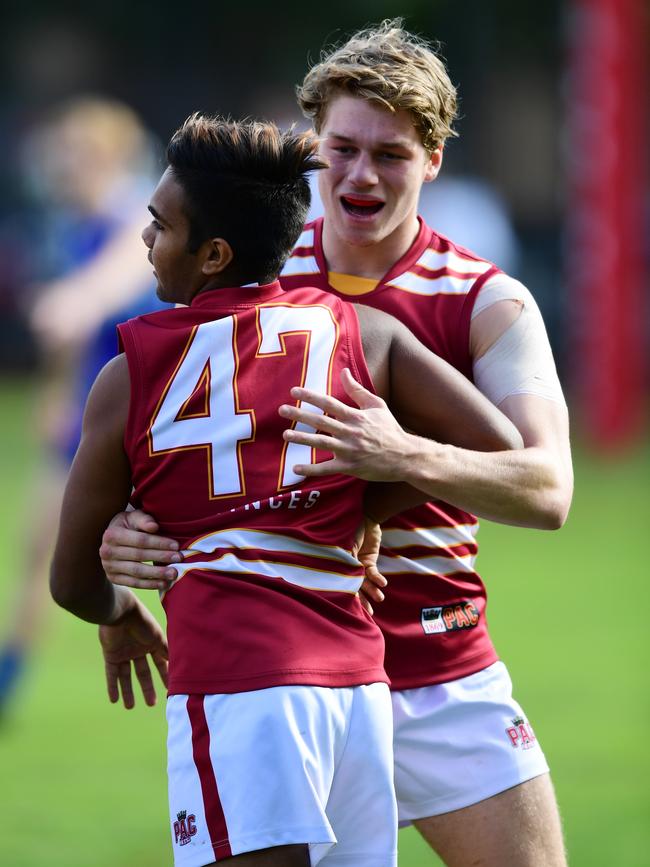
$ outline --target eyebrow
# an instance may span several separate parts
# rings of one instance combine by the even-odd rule
[[[167,220],[164,219],[156,210],[152,205],[148,205],[148,209],[155,219],[167,225],[170,225]]]
[[[397,140],[395,141],[380,142],[376,143],[376,147],[380,149],[401,149],[410,150],[410,143],[404,140]],[[329,132],[327,135],[328,138],[335,138],[345,142],[356,143],[357,140],[339,133],[333,132]]]

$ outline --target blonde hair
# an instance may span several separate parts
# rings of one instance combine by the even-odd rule
[[[342,45],[322,53],[320,61],[308,71],[302,84],[297,87],[298,102],[304,114],[312,119],[317,133],[321,129],[329,102],[339,92],[377,102],[394,113],[400,110],[409,111],[424,146],[430,152],[443,144],[447,138],[457,135],[452,126],[457,114],[456,89],[450,79],[444,64],[431,44],[403,29],[401,18],[384,20],[380,25],[357,32]]]

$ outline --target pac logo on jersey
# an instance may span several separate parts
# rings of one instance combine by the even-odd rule
[[[505,729],[513,748],[519,748],[527,750],[535,746],[536,742],[536,737],[529,723],[521,716],[517,716],[512,721],[512,726]]]
[[[182,846],[191,842],[191,838],[198,832],[195,823],[196,819],[194,814],[187,815],[187,811],[183,810],[177,813],[177,820],[173,824],[175,843]]]
[[[425,634],[436,634],[473,628],[478,624],[480,615],[478,608],[472,601],[466,601],[455,604],[421,609],[421,624]]]

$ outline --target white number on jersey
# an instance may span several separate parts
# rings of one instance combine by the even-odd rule
[[[151,454],[157,454],[182,449],[204,448],[208,450],[211,497],[216,498],[246,493],[241,460],[241,446],[255,437],[255,410],[240,408],[237,383],[240,368],[236,345],[237,316],[231,316],[197,326],[161,400],[150,427]],[[310,307],[271,305],[258,307],[259,337],[257,357],[288,354],[284,338],[288,334],[305,334],[301,382],[295,383],[320,392],[330,393],[331,365],[339,331],[328,307]],[[278,477],[278,489],[292,485],[304,478],[295,474],[291,468],[295,463],[310,463],[313,458],[311,447],[285,442]],[[192,396],[198,393],[205,394],[205,406],[201,412],[187,413]],[[265,383],[271,390],[274,383]],[[322,411],[312,406],[314,412]]]

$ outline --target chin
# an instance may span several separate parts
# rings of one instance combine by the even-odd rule
[[[364,247],[374,245],[384,239],[386,233],[382,232],[381,227],[367,226],[357,226],[353,227],[347,226],[341,234],[347,244],[354,246]]]
[[[377,219],[370,221],[358,221],[345,214],[337,221],[339,234],[343,237],[350,243],[358,243],[358,240],[351,239],[363,239],[362,244],[377,242],[390,234],[390,228],[387,224],[387,219]]]

